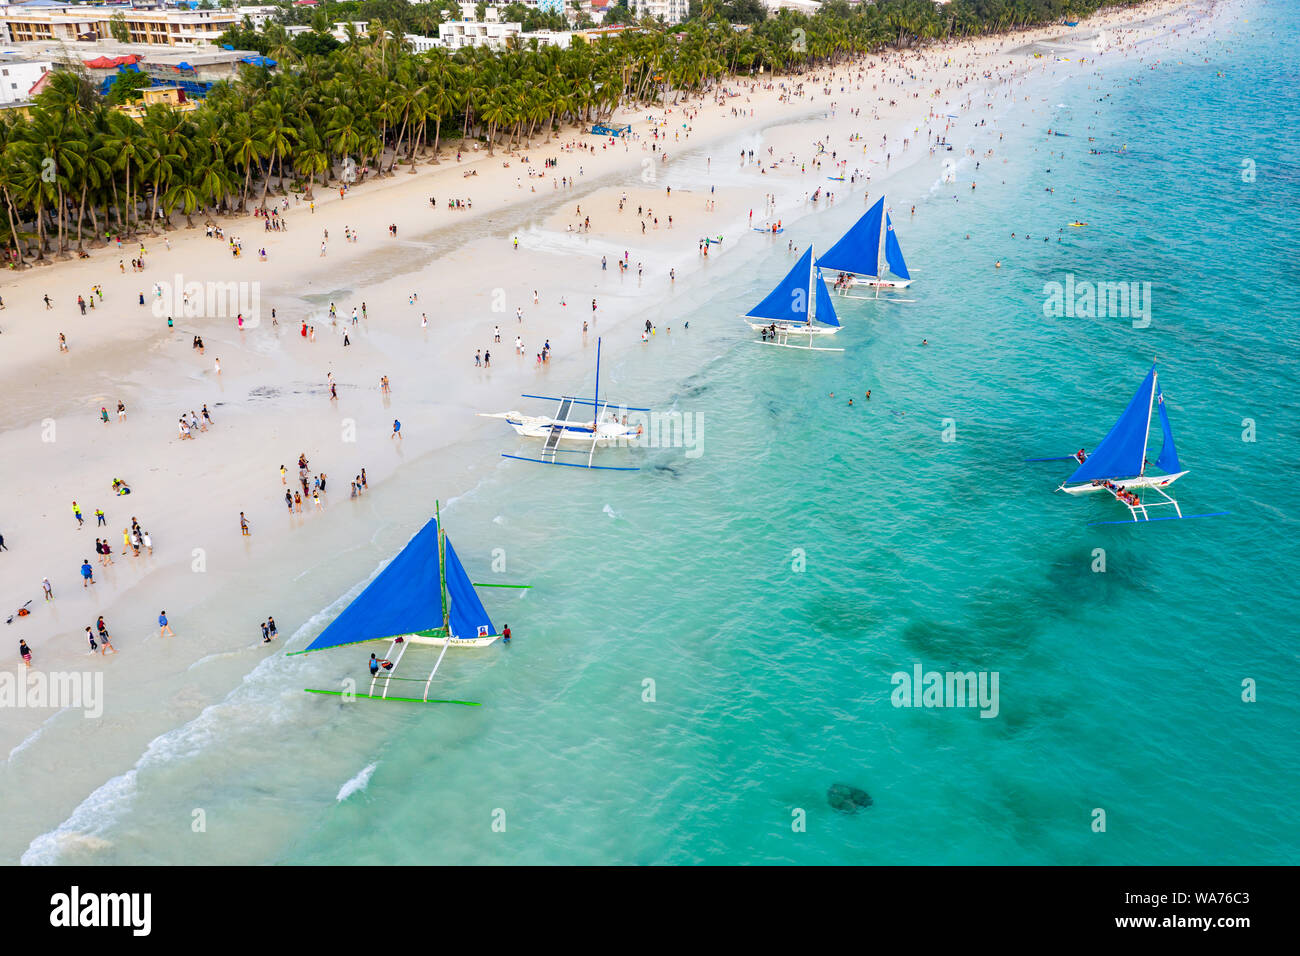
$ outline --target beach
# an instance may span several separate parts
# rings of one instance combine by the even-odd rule
[[[881,182],[909,171],[966,190],[994,179],[1004,158],[994,141],[976,156],[934,145],[1018,98],[1039,95],[1035,83],[1174,45],[1212,22],[1208,5],[1170,2],[1102,14],[1069,32],[1056,28],[877,57],[816,76],[726,83],[731,95],[615,114],[633,133],[613,140],[567,130],[514,149],[442,150],[441,161],[338,192],[318,185],[312,203],[292,198],[277,210],[288,228],[271,232],[253,215],[219,221],[223,238],[184,228],[4,277],[0,371],[8,385],[0,452],[9,465],[0,608],[32,611],[7,626],[13,647],[24,638],[40,671],[103,671],[106,706],[96,720],[34,708],[10,710],[0,728],[0,794],[24,813],[0,838],[0,859],[51,862],[68,850],[91,862],[99,848],[79,808],[177,727],[245,720],[250,734],[302,692],[296,683],[270,693],[249,677],[262,660],[301,647],[376,568],[352,557],[362,548],[392,555],[431,515],[435,498],[446,504],[524,465],[499,458],[520,446],[502,423],[474,415],[520,407],[522,394],[590,394],[598,336],[604,360],[600,389],[628,402],[670,403],[673,390],[646,374],[688,331],[670,315],[709,300],[712,287],[774,248],[798,252],[818,214],[877,199]],[[320,506],[286,509],[284,491],[299,489],[299,455],[329,480]],[[463,550],[472,573],[487,568],[492,547],[521,551],[506,524]],[[103,614],[118,655],[88,657],[83,630]],[[138,557],[122,540],[134,517],[152,539]],[[182,438],[177,419],[206,406],[212,419]],[[756,235],[752,227],[780,218],[786,231],[779,237]],[[272,614],[280,637],[264,646],[257,626]],[[92,546],[98,536],[110,542],[113,564],[101,564]],[[717,323],[747,334],[731,310],[718,309]],[[524,603],[514,630],[523,631],[539,607]],[[213,286],[238,306],[209,309]],[[185,290],[193,284],[205,307],[186,310]],[[640,340],[647,312],[659,318],[647,345]],[[368,486],[356,499],[348,491],[364,467]],[[158,616],[165,611],[175,635],[159,636]],[[82,559],[93,565],[94,585],[82,586]],[[21,675],[24,663],[13,652],[3,667]],[[53,601],[42,599],[42,577],[53,584]],[[893,207],[895,222],[911,220],[909,209]],[[621,394],[635,380],[650,394]],[[576,470],[572,495],[586,494]]]

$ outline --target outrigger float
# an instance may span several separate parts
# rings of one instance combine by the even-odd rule
[[[640,424],[628,424],[627,412],[650,413],[650,408],[634,408],[600,399],[599,378],[601,340],[598,336],[595,390],[593,399],[570,396],[552,397],[526,394],[520,397],[559,403],[553,416],[527,415],[515,410],[497,413],[478,413],[480,417],[503,419],[521,436],[545,440],[538,458],[503,453],[501,457],[544,464],[586,468],[595,470],[638,471],[638,467],[594,465],[594,457],[597,447],[634,444],[644,430]],[[587,462],[559,461],[558,456],[563,454],[587,456]],[[560,447],[563,442],[586,445],[582,450],[567,450]],[[579,417],[581,410],[587,408],[596,409],[591,418]]]
[[[504,587],[527,589],[528,585],[472,584],[441,524],[436,501],[435,515],[337,618],[302,651],[291,652],[290,656],[370,642],[388,641],[389,647],[379,660],[380,670],[370,678],[369,693],[307,688],[306,693],[378,700],[480,706],[479,702],[429,697],[434,679],[449,647],[480,649],[493,644],[499,636],[475,588]],[[440,651],[427,678],[398,677],[395,672],[410,647],[440,647]],[[420,696],[402,696],[391,693],[394,681],[416,685],[412,692]]]
[[[1116,423],[1089,456],[1082,448],[1072,456],[1025,459],[1030,462],[1075,460],[1079,467],[1056,489],[1071,495],[1108,493],[1129,509],[1132,521],[1106,521],[1089,523],[1097,525],[1221,516],[1228,511],[1184,516],[1178,503],[1165,489],[1188,473],[1180,463],[1163,394],[1159,387],[1157,369],[1154,364]],[[1153,466],[1146,453],[1153,416],[1158,411],[1162,444]],[[1157,509],[1172,509],[1173,514],[1160,514]],[[1161,474],[1147,473],[1153,467]]]

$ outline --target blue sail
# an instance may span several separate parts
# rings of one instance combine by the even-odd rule
[[[809,282],[811,271],[811,246],[802,256],[777,287],[761,302],[747,313],[749,317],[777,322],[807,323],[809,316]]]
[[[1162,392],[1156,397],[1162,431],[1162,447],[1156,462],[1156,466],[1167,474],[1173,474],[1182,470],[1178,457]]]
[[[886,214],[885,259],[892,273],[902,279],[907,280],[911,278],[904,260],[890,217]]]
[[[438,560],[438,528],[436,519],[431,519],[404,548],[305,650],[312,651],[441,628],[444,619]],[[496,633],[451,544],[447,538],[447,588],[451,606],[450,619],[452,633],[459,637],[476,637],[481,626],[487,626],[489,635]]]
[[[882,220],[885,215],[883,195],[858,221],[847,233],[818,260],[817,265],[822,269],[872,277],[878,277],[879,267]]]
[[[1098,479],[1116,479],[1134,477],[1142,473],[1144,462],[1156,371],[1154,364],[1118,421],[1083,464],[1069,477],[1068,482],[1080,482]]]
[[[483,635],[493,635],[497,633],[481,601],[467,575],[448,537],[445,542],[446,560],[446,584],[450,606],[450,629],[452,636],[465,639]]]
[[[832,297],[825,284],[820,272],[817,277],[817,285],[815,317],[817,322],[836,327],[840,325],[832,303]]]

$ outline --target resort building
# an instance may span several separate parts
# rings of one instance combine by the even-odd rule
[[[444,22],[439,25],[439,43],[445,48],[451,50],[480,46],[495,49],[505,49],[509,38],[519,38],[522,32],[522,25],[518,22],[502,22],[498,20],[496,8],[488,7],[483,21],[470,19]]]
[[[647,17],[661,21],[666,24],[673,25],[679,24],[689,16],[689,0],[629,0],[629,7],[638,18]]]
[[[92,6],[85,4],[62,4],[47,0],[31,0],[27,3],[0,6],[0,40],[7,44],[38,41],[72,43],[114,39],[114,18],[120,16],[127,42],[155,46],[213,46],[220,35],[240,22],[240,16],[236,11],[220,10],[159,9],[150,10],[118,6]]]

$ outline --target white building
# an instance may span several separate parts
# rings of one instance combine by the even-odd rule
[[[12,54],[0,55],[0,104],[10,104],[22,102],[29,102],[34,94],[34,88],[44,75],[53,68],[52,62],[47,60],[28,60]]]
[[[403,38],[409,45],[412,52],[421,53],[443,46],[439,38],[413,34],[405,34]]]
[[[647,16],[657,20],[661,20],[668,25],[676,25],[686,19],[689,14],[689,5],[688,0],[629,0],[629,7],[638,18]]]
[[[241,22],[245,16],[251,21],[254,29],[261,30],[268,23],[274,21],[274,17],[278,10],[276,6],[238,6],[237,12]]]
[[[346,43],[348,39],[347,26],[350,24],[355,30],[357,37],[364,37],[367,35],[368,21],[341,21],[334,24],[331,28],[330,34],[337,40],[342,43]]]
[[[522,37],[522,25],[518,22],[504,23],[493,18],[482,21],[468,20],[442,22],[439,26],[439,43],[450,51],[472,46],[483,46],[493,49],[505,49],[509,37]],[[489,8],[489,14],[495,14],[495,9]]]
[[[812,16],[818,11],[821,5],[820,0],[763,0],[765,7],[771,14],[781,9],[786,9]]]

